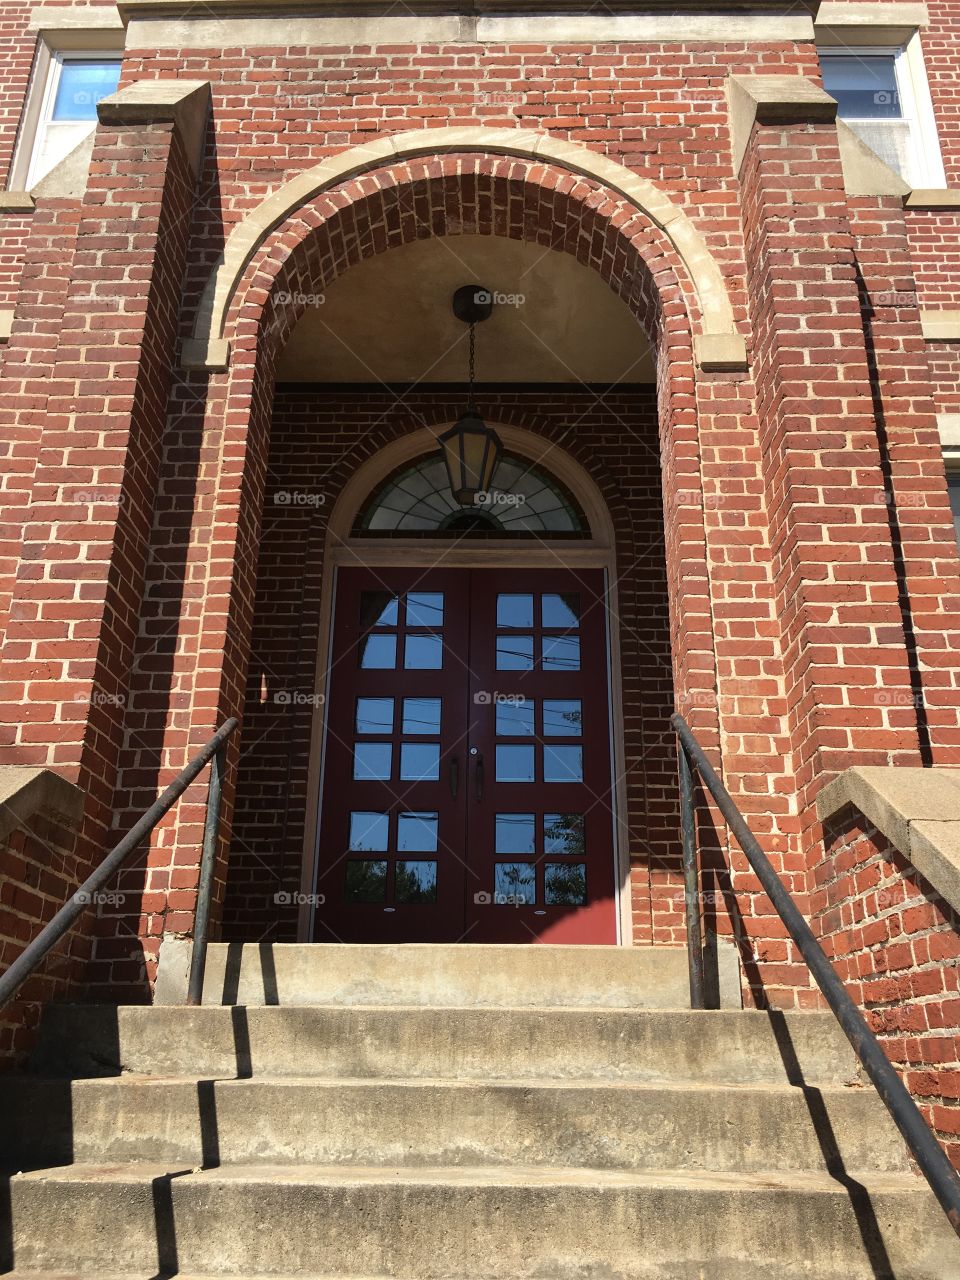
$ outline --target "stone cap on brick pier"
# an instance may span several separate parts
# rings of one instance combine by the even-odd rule
[[[41,767],[8,765],[0,767],[0,842],[36,814],[55,815],[73,824],[80,820],[83,809],[84,794],[81,789],[51,770]]]
[[[907,767],[857,766],[848,769],[825,786],[817,798],[817,815],[824,824],[848,806],[853,806],[869,820],[954,909],[960,910],[960,769]]]

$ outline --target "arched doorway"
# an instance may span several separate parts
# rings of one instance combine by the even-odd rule
[[[613,943],[620,939],[619,890],[628,877],[618,839],[619,738],[611,732],[620,715],[610,617],[616,616],[610,519],[596,486],[563,450],[548,449],[552,470],[544,466],[545,440],[506,424],[496,424],[506,449],[492,489],[472,508],[461,508],[450,493],[433,430],[402,437],[353,477],[331,516],[327,547],[329,640],[321,657],[324,695],[313,747],[316,764],[310,789],[320,800],[307,851],[301,935],[319,940]]]
[[[668,723],[676,686],[712,684],[712,663],[703,557],[703,506],[690,501],[700,490],[695,406],[689,394],[694,355],[683,286],[662,254],[670,249],[637,210],[614,222],[587,187],[553,190],[500,162],[448,157],[440,174],[403,171],[401,185],[387,190],[363,178],[349,226],[319,196],[250,262],[249,291],[239,290],[226,404],[229,474],[244,481],[218,508],[222,521],[237,517],[236,531],[224,530],[247,552],[233,561],[245,590],[233,592],[226,636],[229,662],[249,654],[241,763],[224,910],[224,938],[311,938],[314,885],[323,712],[313,701],[327,696],[315,654],[328,651],[335,598],[332,578],[355,553],[348,524],[334,529],[334,508],[357,512],[387,473],[356,478],[428,423],[432,439],[463,409],[464,350],[453,373],[439,360],[455,342],[431,339],[431,318],[449,313],[450,287],[479,278],[510,293],[519,268],[542,264],[545,271],[521,312],[503,306],[498,354],[480,374],[485,418],[527,429],[540,443],[516,452],[537,464],[548,445],[548,471],[574,493],[580,492],[563,471],[564,450],[602,487],[601,518],[581,500],[592,537],[563,545],[564,569],[597,568],[597,530],[612,525],[605,547],[620,600],[609,646],[624,651],[624,716],[618,725],[619,681],[611,708],[618,794],[620,931],[622,941],[678,940],[682,926],[673,745]],[[485,566],[490,538],[457,548],[471,567],[557,567],[556,549],[544,548],[545,562],[511,546],[498,565]],[[393,364],[371,370],[370,352],[384,352],[368,325],[385,310],[391,315]],[[384,288],[390,269],[406,255],[418,261],[412,287]],[[411,551],[381,539],[379,568],[407,565]],[[282,532],[276,531],[281,489],[296,489],[309,504],[282,507]],[[345,321],[355,326],[349,361],[342,358]],[[405,456],[391,455],[391,470],[425,452],[422,443]],[[603,307],[617,309],[617,325],[595,322]],[[335,312],[341,287],[354,311]],[[683,593],[667,591],[683,569]],[[611,375],[608,360],[623,356],[623,367]],[[442,279],[443,264],[454,264],[453,279]],[[409,368],[412,346],[422,363]]]

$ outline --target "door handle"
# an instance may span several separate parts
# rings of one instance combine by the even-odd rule
[[[450,761],[449,776],[449,785],[451,797],[456,798],[458,790],[459,776],[459,762],[457,757],[452,757]]]
[[[475,769],[475,796],[477,802],[482,802],[484,786],[484,759],[482,754],[478,754],[476,758]]]

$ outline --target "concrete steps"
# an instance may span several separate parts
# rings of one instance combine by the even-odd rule
[[[509,1280],[574,1276],[662,1277],[694,1276],[707,1260],[709,1276],[777,1275],[781,1277],[820,1275],[875,1280],[878,1271],[863,1245],[864,1218],[845,1187],[823,1173],[736,1174],[522,1167],[514,1169],[462,1168],[403,1169],[276,1165],[229,1166],[201,1172],[173,1171],[155,1165],[82,1165],[23,1175],[13,1180],[13,1221],[29,1220],[30,1232],[17,1251],[21,1269],[78,1267],[89,1276],[104,1268],[208,1271],[228,1275],[281,1271],[300,1276],[357,1274]],[[905,1175],[886,1174],[859,1181],[877,1257],[884,1255],[885,1274],[942,1280],[959,1274],[947,1252],[949,1227],[940,1227],[925,1189]]]
[[[131,1073],[169,1076],[228,1077],[317,1075],[341,1078],[380,1078],[683,1080],[733,1084],[767,1082],[852,1083],[859,1076],[847,1041],[830,1013],[770,1014],[760,1011],[670,1011],[512,1008],[326,1007],[176,1008],[172,1007],[52,1006],[46,1012],[36,1059],[36,1070],[47,1074],[97,1076]]]
[[[495,1007],[534,1007],[675,1008],[689,1004],[688,969],[685,948],[652,947],[471,945],[255,944],[210,944],[204,976],[203,1004],[217,1005],[392,1005]],[[157,1004],[184,1002],[191,948],[187,941],[164,941],[155,998]],[[722,1005],[740,1007],[739,982],[736,954],[729,945],[720,951]]]
[[[908,1168],[902,1145],[874,1092],[831,1085],[805,1091],[781,1083],[746,1086],[584,1081],[396,1081],[286,1078],[221,1081],[128,1076],[101,1080],[57,1081],[27,1078],[10,1082],[9,1108],[19,1132],[5,1134],[4,1149],[18,1153],[20,1165],[42,1156],[46,1163],[135,1161],[147,1151],[174,1167],[240,1163],[388,1164],[392,1166],[572,1166],[599,1169],[809,1170],[827,1168],[835,1150],[842,1150],[847,1170],[901,1171]],[[831,1137],[827,1144],[817,1137],[816,1124]]]
[[[302,959],[297,991],[324,995],[320,1003],[133,1007],[50,1006],[31,1073],[7,1079],[0,1100],[0,1149],[20,1171],[9,1179],[6,1215],[0,1202],[0,1260],[20,1280],[154,1280],[173,1275],[191,1280],[625,1280],[960,1280],[960,1249],[928,1188],[911,1173],[901,1142],[872,1088],[862,1086],[851,1051],[830,1015],[643,1007],[659,983],[653,951],[640,962],[610,948],[420,948],[388,948],[323,948]],[[258,948],[260,974],[287,963]],[[340,976],[320,976],[324,956]]]

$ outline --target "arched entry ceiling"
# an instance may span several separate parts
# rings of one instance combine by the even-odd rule
[[[308,305],[290,338],[277,367],[278,380],[298,382],[464,382],[467,369],[467,329],[451,312],[451,296],[458,286],[476,281],[490,288],[497,298],[492,316],[477,329],[477,378],[479,382],[637,383],[654,381],[653,355],[643,329],[599,275],[568,254],[529,243],[495,236],[457,236],[416,241],[366,260],[353,267]]]
[[[582,146],[528,129],[467,126],[422,129],[378,138],[331,156],[279,187],[232,228],[220,259],[206,282],[197,312],[192,338],[183,343],[182,362],[186,368],[227,368],[229,363],[229,342],[224,333],[227,314],[247,264],[274,228],[321,192],[349,179],[373,173],[377,167],[401,159],[457,152],[473,152],[515,156],[578,173],[600,184],[642,213],[662,230],[683,263],[699,303],[701,332],[694,339],[697,362],[703,369],[746,369],[746,343],[736,330],[732,305],[720,266],[686,214],[661,188],[621,164]]]

